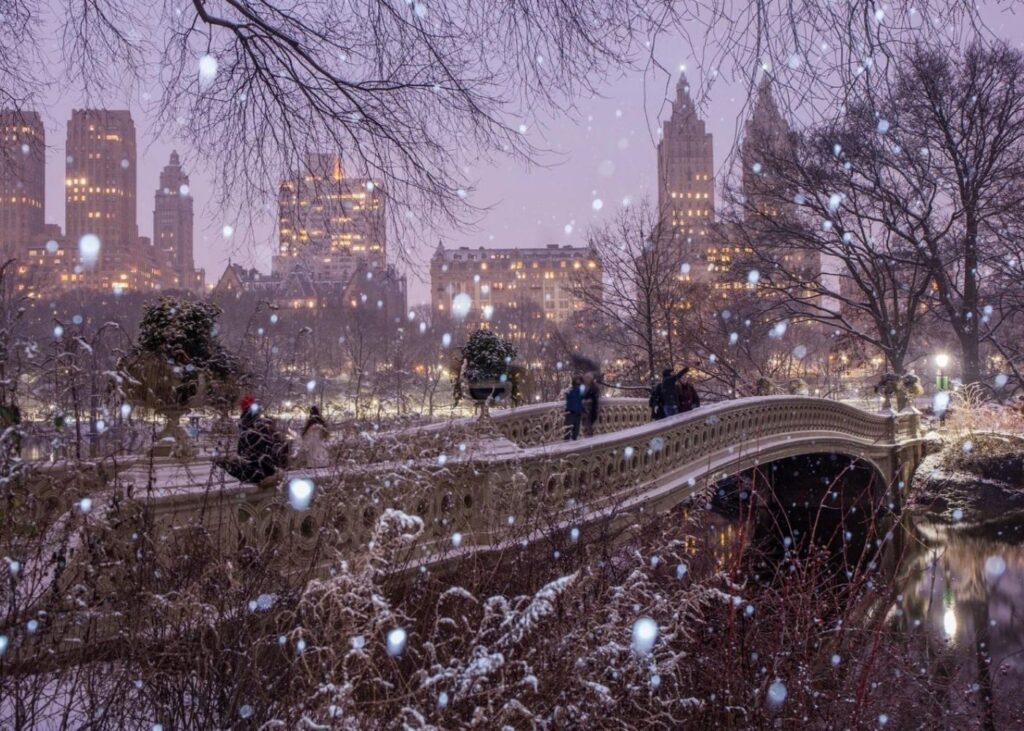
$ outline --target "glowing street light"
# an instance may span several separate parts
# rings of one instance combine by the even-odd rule
[[[943,374],[943,370],[949,366],[950,360],[950,356],[945,353],[940,353],[935,355],[935,362],[937,367],[936,384],[937,391],[947,391],[949,388],[949,380],[948,376]]]

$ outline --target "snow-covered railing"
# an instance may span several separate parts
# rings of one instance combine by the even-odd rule
[[[537,443],[510,450],[489,450],[486,441],[455,453],[410,461],[381,462],[343,469],[294,470],[278,483],[255,486],[229,482],[208,462],[140,461],[113,469],[98,466],[87,475],[89,484],[108,480],[108,497],[91,501],[91,513],[112,517],[98,524],[89,541],[92,565],[70,563],[59,579],[71,586],[79,569],[111,574],[100,583],[114,591],[119,578],[174,565],[175,558],[211,550],[230,558],[247,547],[272,549],[258,554],[297,581],[330,571],[339,559],[362,561],[380,519],[386,514],[423,527],[396,558],[398,568],[438,566],[470,556],[542,541],[554,546],[587,540],[598,531],[616,532],[646,514],[653,515],[673,507],[719,477],[781,458],[811,453],[841,453],[874,465],[886,485],[906,484],[925,451],[917,413],[881,416],[836,401],[781,396],[736,399],[656,422],[646,422],[572,442],[558,439],[560,403],[528,407],[501,418],[508,435]],[[646,400],[618,399],[607,403],[604,413],[628,424],[646,409]],[[135,566],[143,530],[152,549],[144,565]]]
[[[510,436],[535,445],[495,454],[479,450],[416,462],[380,463],[353,469],[298,470],[290,473],[284,484],[263,487],[209,484],[184,491],[160,490],[137,498],[169,538],[201,525],[219,534],[227,551],[254,544],[278,543],[281,557],[297,566],[307,565],[327,548],[356,552],[369,541],[378,518],[388,508],[421,517],[425,526],[411,557],[429,562],[431,556],[502,544],[509,536],[601,520],[609,511],[673,505],[721,474],[786,456],[816,452],[839,452],[872,462],[887,481],[894,478],[904,461],[917,459],[907,450],[917,444],[918,415],[889,416],[868,413],[849,405],[821,399],[782,396],[750,398],[724,402],[661,421],[644,423],[572,442],[556,440],[560,404],[525,407],[500,418]],[[646,400],[610,399],[604,412],[627,424],[646,408]],[[309,509],[297,510],[287,500],[287,482],[307,479],[315,488]]]
[[[491,409],[487,418],[489,425],[510,441],[522,447],[532,446],[560,441],[564,439],[564,406],[562,402],[548,402],[505,409]],[[599,420],[596,430],[597,434],[608,433],[650,422],[650,410],[646,399],[624,398],[605,398],[600,401]],[[402,435],[438,434],[457,429],[471,429],[480,422],[478,417],[466,417],[402,430]]]

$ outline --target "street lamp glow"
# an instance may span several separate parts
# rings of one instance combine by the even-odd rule
[[[944,353],[940,353],[935,356],[935,363],[939,369],[945,369],[949,364],[950,359],[949,355]]]

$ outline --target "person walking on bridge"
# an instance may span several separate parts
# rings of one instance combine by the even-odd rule
[[[583,375],[582,382],[584,389],[582,395],[583,407],[582,424],[584,436],[589,437],[594,435],[599,418],[599,411],[600,393],[594,373],[587,372]]]
[[[578,440],[583,412],[583,396],[585,388],[581,376],[573,376],[570,386],[565,393],[565,440]]]
[[[677,388],[679,403],[679,413],[685,413],[699,407],[701,402],[699,395],[691,379],[685,377],[677,383]],[[687,369],[684,368],[684,376]]]
[[[302,430],[299,454],[300,462],[307,467],[317,468],[328,466],[329,458],[327,445],[330,435],[326,422],[322,416],[318,406],[314,405],[309,408],[309,416]]]
[[[657,388],[660,390],[660,399],[664,416],[669,417],[676,415],[680,413],[680,392],[677,386],[678,382],[688,373],[689,367],[684,367],[678,372],[674,374],[670,368],[663,369],[661,382]]]

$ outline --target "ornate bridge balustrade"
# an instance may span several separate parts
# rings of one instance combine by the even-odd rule
[[[491,411],[488,420],[491,427],[505,438],[522,448],[561,441],[564,437],[564,407],[561,402],[526,405],[516,408]],[[597,435],[645,424],[650,422],[650,412],[646,399],[624,398],[605,398],[600,401],[600,418],[596,431]],[[410,434],[427,434],[474,427],[480,423],[476,417],[469,417],[406,430]]]
[[[289,473],[282,485],[246,486],[226,482],[208,463],[135,465],[112,471],[98,470],[88,478],[114,486],[117,499],[93,501],[92,512],[108,518],[90,525],[72,549],[77,557],[58,578],[62,596],[84,571],[100,573],[97,601],[111,611],[90,613],[93,636],[116,636],[116,588],[122,581],[149,581],[166,593],[176,590],[171,577],[200,572],[213,551],[247,566],[258,555],[294,584],[327,572],[340,560],[367,561],[367,548],[387,511],[394,510],[423,520],[423,532],[395,556],[405,570],[446,564],[476,555],[545,540],[557,545],[587,541],[602,531],[615,532],[675,506],[724,475],[800,454],[838,453],[874,466],[896,501],[925,453],[918,414],[875,415],[841,403],[810,398],[780,396],[742,399],[717,404],[657,422],[646,422],[646,400],[610,399],[605,403],[603,434],[573,442],[562,441],[560,404],[543,404],[493,416],[489,424],[519,448],[490,450],[486,443],[429,457]],[[286,498],[290,480],[308,480],[315,486],[311,504],[298,510]],[[431,436],[451,424],[425,426],[421,431]],[[460,440],[470,422],[462,422],[456,434]],[[23,572],[49,570],[24,566]],[[267,549],[256,555],[247,548]]]
[[[817,453],[841,453],[875,466],[885,484],[909,484],[910,475],[923,455],[924,443],[919,438],[919,415],[907,414],[894,417],[868,413],[838,402],[796,397],[768,397],[726,402],[677,417],[609,433],[587,440],[540,445],[522,450],[519,454],[490,459],[482,454],[461,469],[436,473],[435,492],[415,504],[394,505],[425,519],[427,535],[420,548],[425,557],[443,551],[453,532],[460,532],[463,551],[472,546],[488,548],[513,535],[520,541],[524,532],[508,526],[532,525],[542,532],[605,522],[613,515],[669,508],[724,475],[789,456]]]
[[[512,441],[529,446],[510,452],[469,451],[426,460],[376,464],[342,471],[331,469],[294,472],[291,477],[313,481],[316,494],[308,510],[297,511],[288,504],[282,487],[207,489],[150,498],[144,505],[166,536],[185,536],[200,525],[219,536],[224,550],[233,551],[242,545],[274,545],[280,557],[300,568],[338,551],[356,557],[371,539],[377,520],[389,508],[422,518],[425,529],[408,557],[426,564],[568,530],[635,520],[637,512],[669,509],[719,477],[784,457],[816,453],[841,453],[873,465],[887,484],[906,483],[923,454],[917,414],[890,416],[867,413],[849,405],[819,399],[783,396],[752,398],[725,402],[657,422],[648,422],[573,442],[561,441],[561,405],[537,405],[494,417],[494,425]],[[613,399],[604,412],[618,424],[635,423],[646,410],[645,400]]]

